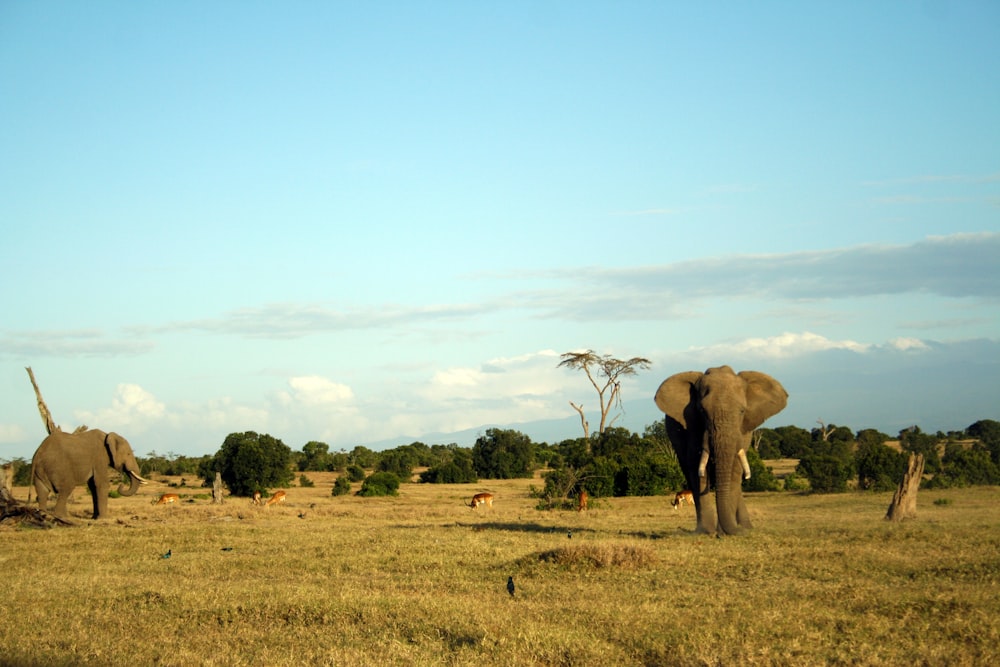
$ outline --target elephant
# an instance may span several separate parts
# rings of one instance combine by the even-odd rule
[[[65,518],[69,495],[76,486],[86,483],[93,498],[93,519],[108,517],[109,466],[129,475],[130,486],[120,485],[118,491],[121,495],[130,496],[136,493],[140,485],[149,482],[139,475],[139,467],[129,442],[120,435],[95,429],[74,433],[67,433],[57,429],[44,439],[33,456],[31,477],[40,509],[47,509],[48,497],[51,492],[58,494],[53,514]]]
[[[786,407],[788,394],[781,384],[769,375],[754,371],[735,373],[731,367],[723,365],[702,372],[692,371],[675,374],[663,381],[653,398],[657,406],[665,415],[666,430],[694,499],[697,519],[696,533],[736,535],[752,527],[743,496],[741,476],[749,478],[750,470],[746,457],[753,431],[767,419]],[[714,485],[715,503],[708,491]]]

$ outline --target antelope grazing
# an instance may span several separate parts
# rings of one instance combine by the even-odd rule
[[[693,493],[689,490],[684,490],[677,493],[671,504],[675,511],[678,509],[680,505],[687,504],[694,505],[694,500]]]
[[[285,501],[286,495],[285,491],[279,490],[274,493],[266,502],[266,506],[270,506],[273,504],[281,503]]]
[[[489,493],[480,493],[473,496],[470,506],[473,510],[482,505],[486,505],[492,509],[493,495]]]
[[[578,512],[586,511],[588,508],[588,494],[586,490],[580,490],[578,497]]]
[[[180,499],[179,494],[170,493],[166,493],[159,496],[161,497],[152,504],[159,505],[171,503],[179,503]]]
[[[251,505],[258,506],[262,504],[261,496],[261,492],[255,491],[252,495]]]

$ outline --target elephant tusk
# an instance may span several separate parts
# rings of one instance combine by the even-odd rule
[[[702,453],[699,463],[698,471],[699,477],[703,478],[706,476],[706,472],[707,464],[709,460],[709,452],[706,448]]]
[[[740,449],[738,452],[738,456],[740,460],[744,473],[744,479],[750,479],[751,475],[751,471],[747,457],[744,449]]]
[[[128,471],[130,475],[136,479],[140,484],[146,484],[150,481],[142,477],[136,473],[132,471]]]

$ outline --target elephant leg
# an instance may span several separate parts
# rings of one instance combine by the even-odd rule
[[[688,486],[691,491],[695,507],[697,523],[695,533],[711,533],[715,531],[715,504],[713,496],[708,491],[708,477],[699,475],[698,466],[698,460],[696,459],[681,467],[685,470],[685,476]]]
[[[35,488],[39,510],[47,511],[49,495],[49,489],[43,484],[37,481],[34,486]]]
[[[72,489],[65,489],[55,491],[57,495],[55,506],[53,512],[56,516],[64,518],[68,516],[67,507],[68,502]]]
[[[712,535],[717,533],[717,507],[714,493],[707,492],[707,490],[701,493],[702,510],[699,519],[699,523],[697,532]]]
[[[97,519],[108,516],[108,497],[110,485],[107,479],[102,480],[92,477],[88,482],[88,486],[92,495],[93,501],[93,519]]]
[[[740,527],[749,529],[753,527],[744,499],[741,492],[737,505],[736,519]]]

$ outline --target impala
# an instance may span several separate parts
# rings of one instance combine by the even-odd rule
[[[157,505],[172,503],[179,503],[180,499],[179,494],[170,493],[166,493],[161,495],[159,499],[153,503]]]
[[[676,511],[680,505],[687,504],[694,505],[694,500],[693,493],[689,490],[684,490],[677,493],[671,504]]]
[[[286,494],[284,490],[279,490],[274,493],[271,498],[267,499],[266,506],[271,506],[269,505],[280,503],[285,501]]]
[[[578,511],[582,512],[587,510],[588,506],[588,494],[586,490],[580,490],[578,497]]]
[[[257,506],[262,505],[261,496],[261,492],[255,491],[252,496],[251,504]]]
[[[473,510],[482,505],[485,505],[491,508],[493,500],[493,495],[489,493],[480,493],[473,496],[470,506]]]

